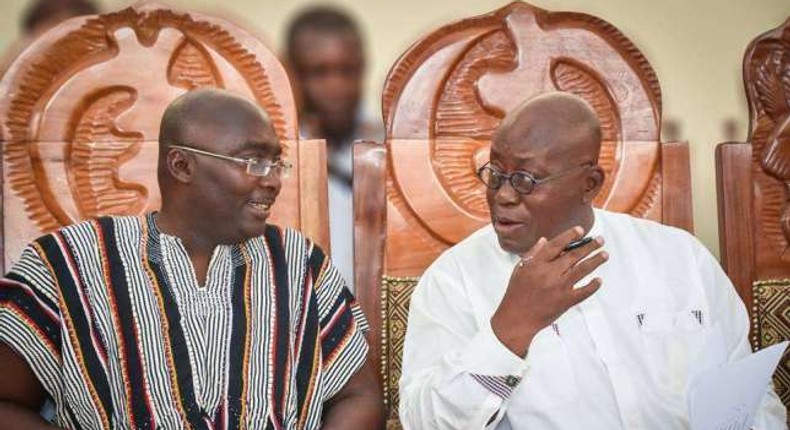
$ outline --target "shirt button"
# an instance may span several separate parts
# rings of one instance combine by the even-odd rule
[[[512,388],[516,386],[521,381],[517,377],[510,375],[505,378],[505,384],[510,387]]]

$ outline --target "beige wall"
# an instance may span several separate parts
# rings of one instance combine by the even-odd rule
[[[724,139],[723,123],[730,118],[737,124],[737,140],[745,139],[748,116],[741,81],[740,67],[744,49],[753,37],[780,24],[790,13],[790,0],[780,0],[534,0],[535,5],[551,10],[567,10],[589,13],[609,21],[635,42],[654,67],[661,83],[664,103],[664,118],[680,124],[680,138],[690,141],[696,235],[718,255],[718,239],[713,155],[715,145]],[[336,4],[346,6],[362,20],[367,34],[370,65],[367,107],[378,114],[378,95],[389,67],[405,49],[421,35],[439,25],[465,17],[487,12],[506,4],[500,1],[464,0],[337,0]],[[301,7],[315,2],[299,0],[193,0],[168,3],[220,14],[246,24],[278,48],[287,20]],[[18,35],[18,18],[28,0],[0,0],[0,49],[5,49]],[[103,0],[105,9],[118,8],[129,3],[116,0]]]

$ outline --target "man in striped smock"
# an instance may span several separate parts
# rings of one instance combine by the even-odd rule
[[[42,237],[30,244],[0,285],[0,428],[139,429],[375,429],[381,421],[381,400],[371,365],[367,365],[366,322],[340,275],[320,248],[296,231],[266,224],[288,163],[281,159],[281,146],[265,113],[248,101],[224,91],[211,89],[191,92],[177,99],[166,111],[161,124],[158,175],[162,197],[162,211],[136,217],[106,217],[70,226]],[[54,424],[45,423],[36,412],[47,397],[55,406]]]

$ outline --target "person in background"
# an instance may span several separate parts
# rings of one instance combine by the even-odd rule
[[[25,11],[21,22],[21,26],[23,31],[26,36],[33,36],[41,33],[67,19],[77,16],[99,14],[99,9],[93,1],[89,0],[34,0]]]
[[[317,6],[303,11],[294,18],[287,30],[285,60],[289,67],[299,100],[300,110],[300,133],[303,138],[325,139],[327,143],[329,180],[328,185],[331,251],[332,259],[353,290],[353,255],[352,142],[357,139],[382,141],[384,136],[381,120],[373,120],[363,114],[362,101],[366,62],[363,37],[356,22],[344,11],[328,6]]]
[[[25,10],[20,20],[21,37],[9,45],[0,58],[0,76],[2,76],[11,64],[17,57],[36,37],[65,20],[78,16],[97,14],[101,11],[91,0],[33,0]]]

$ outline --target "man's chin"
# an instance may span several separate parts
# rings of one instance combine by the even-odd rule
[[[498,234],[497,236],[500,247],[505,251],[514,254],[522,254],[529,250],[529,248],[525,248],[524,243],[528,242],[525,240],[519,240],[519,238]]]
[[[262,236],[265,232],[268,222],[262,219],[255,219],[254,222],[247,222],[237,230],[237,233],[234,238],[229,238],[228,244],[236,244],[245,242],[256,237]]]

